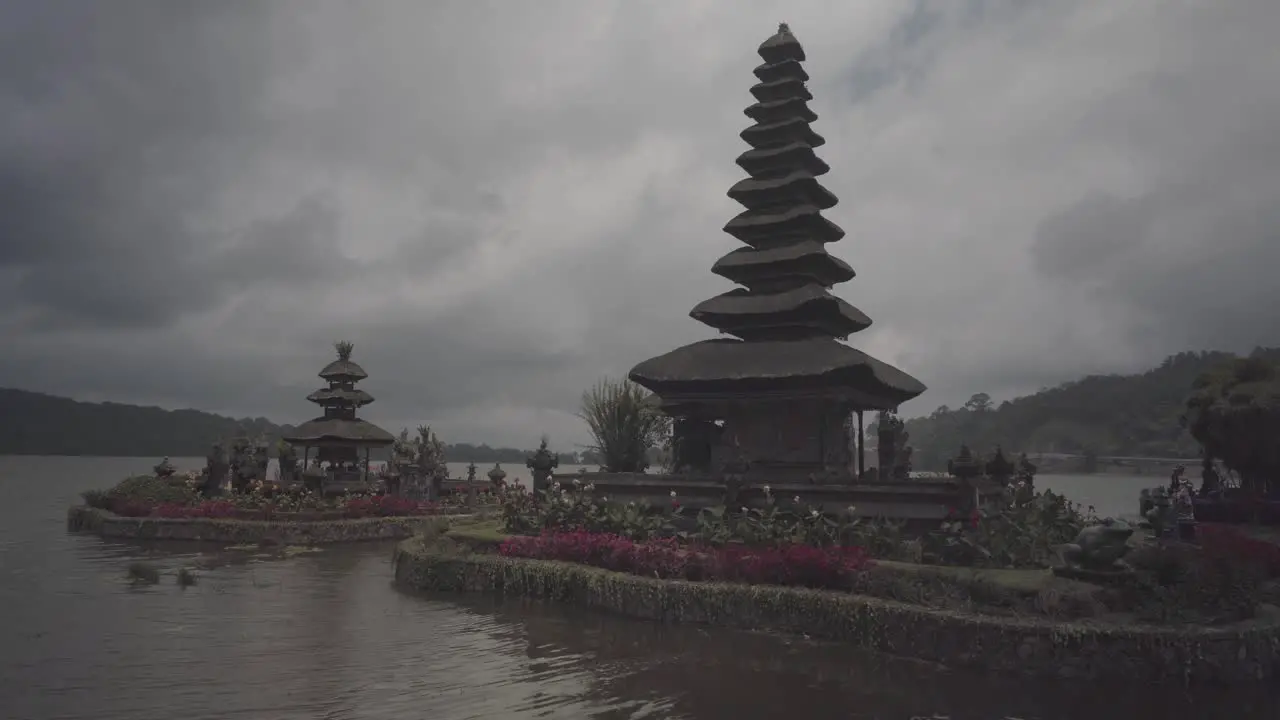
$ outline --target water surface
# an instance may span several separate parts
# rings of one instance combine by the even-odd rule
[[[1277,717],[1277,699],[1260,693],[1025,682],[960,672],[857,652],[843,646],[690,626],[665,626],[522,602],[409,594],[391,587],[390,547],[381,544],[273,560],[198,546],[161,549],[65,533],[63,512],[83,488],[108,486],[123,475],[147,471],[156,459],[0,457],[0,718],[124,720],[280,719],[665,718],[728,720],[781,717],[899,719],[938,714],[963,719],[1116,720],[1149,717],[1171,720],[1220,717],[1247,720]],[[1101,477],[1040,479],[1107,514],[1127,513],[1150,478]],[[126,566],[138,560],[154,563],[165,572],[160,585],[137,587],[124,580]],[[173,573],[181,566],[207,564],[194,588],[178,588]],[[201,459],[175,460],[180,467],[196,468]]]

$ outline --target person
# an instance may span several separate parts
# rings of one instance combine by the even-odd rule
[[[1219,492],[1221,485],[1221,479],[1217,472],[1212,458],[1207,456],[1203,459],[1202,466],[1202,483],[1198,494],[1203,497]]]

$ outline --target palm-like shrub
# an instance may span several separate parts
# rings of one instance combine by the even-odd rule
[[[579,415],[587,424],[595,444],[591,447],[603,458],[603,469],[607,472],[643,472],[648,465],[647,458],[648,450],[662,443],[669,429],[669,419],[655,407],[646,402],[646,390],[627,379],[615,380],[604,378],[583,394]]]

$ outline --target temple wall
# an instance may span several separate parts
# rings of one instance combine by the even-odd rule
[[[747,405],[725,418],[725,441],[731,445],[734,437],[752,461],[764,459],[786,463],[823,464],[821,421],[821,408],[815,403],[771,403],[769,404]]]

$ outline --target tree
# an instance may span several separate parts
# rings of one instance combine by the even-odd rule
[[[627,379],[613,380],[605,378],[583,394],[578,416],[585,421],[595,443],[590,449],[599,453],[605,472],[642,472],[648,467],[648,452],[663,441],[669,430],[669,419],[655,407],[646,402],[647,394],[643,388]]]
[[[976,393],[964,404],[964,408],[972,412],[985,412],[991,410],[992,404],[990,395],[986,393]]]
[[[1220,459],[1226,466],[1240,475],[1242,489],[1266,493],[1274,489],[1280,474],[1280,362],[1256,350],[1250,357],[1231,361],[1198,377],[1186,402],[1185,426],[1210,458]]]

